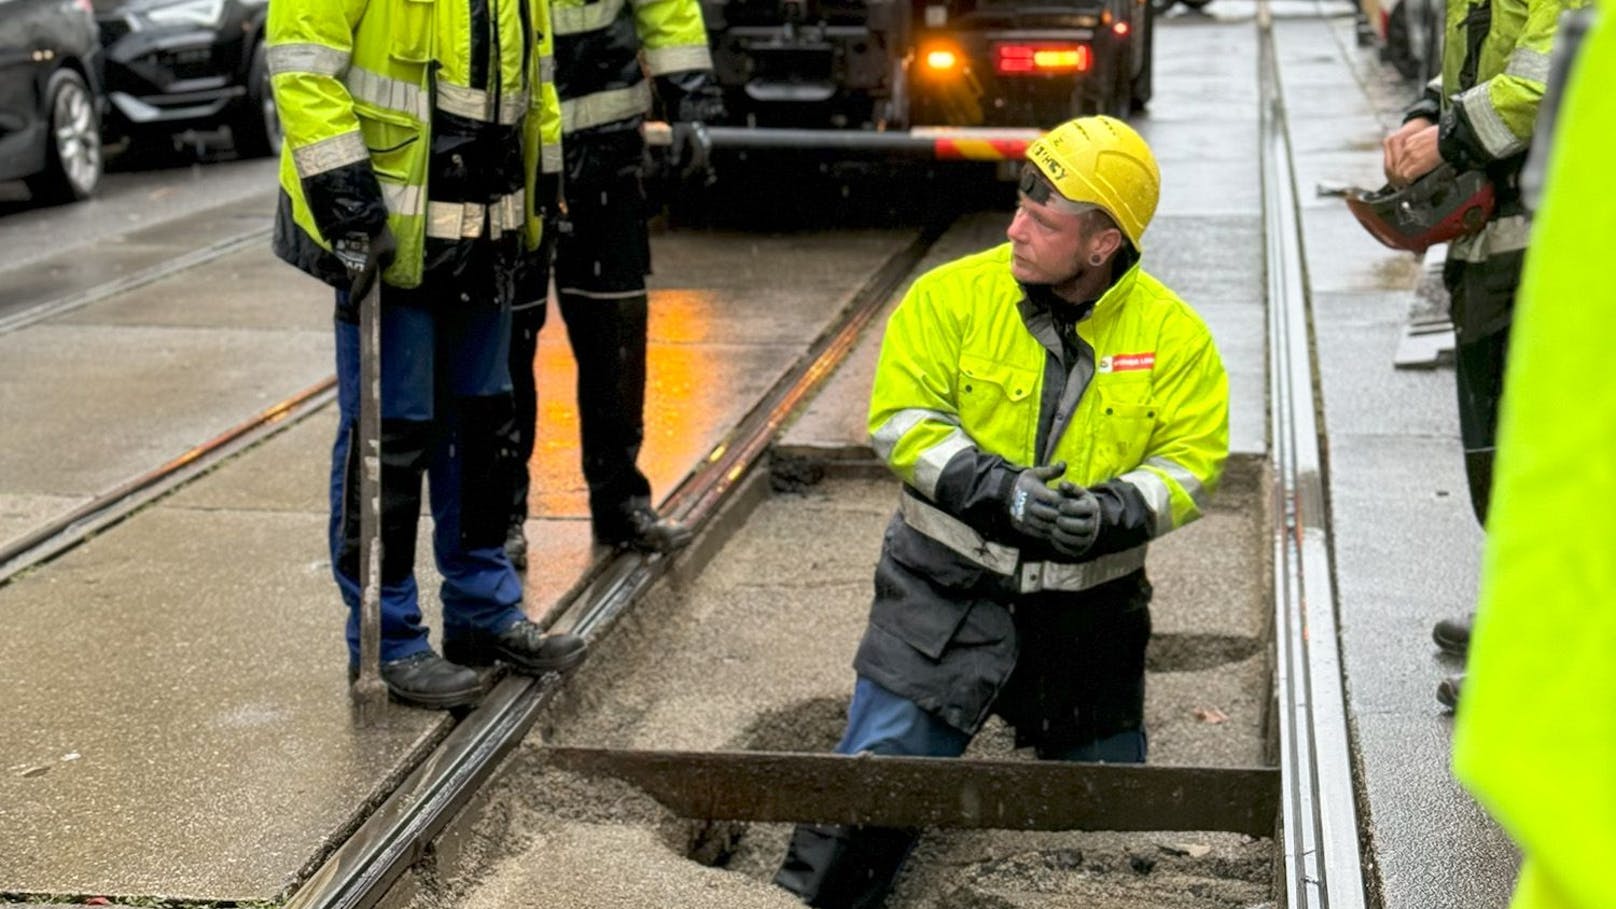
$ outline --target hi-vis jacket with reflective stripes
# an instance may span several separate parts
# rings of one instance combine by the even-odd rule
[[[1441,157],[1463,169],[1485,168],[1497,179],[1513,180],[1530,139],[1549,70],[1550,51],[1560,13],[1586,4],[1584,0],[1447,0],[1442,74],[1427,85],[1424,97],[1408,110],[1405,119],[1421,116],[1439,123]],[[1525,250],[1530,230],[1529,219],[1516,205],[1504,206],[1482,232],[1450,243],[1449,258],[1480,263],[1498,254]],[[1510,162],[1501,172],[1498,163]]]
[[[383,275],[387,284],[407,288],[421,284],[425,239],[459,240],[477,230],[523,230],[526,248],[537,249],[542,230],[535,191],[539,169],[560,170],[560,109],[553,83],[548,0],[274,0],[268,14],[266,54],[285,136],[280,172],[284,209],[277,222],[276,250],[282,257],[336,287],[349,279],[330,243],[351,233],[374,233],[385,220],[397,239],[397,257]],[[524,165],[523,189],[486,205],[431,202],[428,183],[434,109],[475,121],[521,128]]]
[[[872,395],[868,425],[876,451],[906,483],[901,503],[902,529],[942,545],[952,559],[998,574],[1010,591],[1083,590],[1141,569],[1148,541],[1199,517],[1220,479],[1228,448],[1228,392],[1225,372],[1207,327],[1188,306],[1134,263],[1078,323],[1075,361],[1067,363],[1055,321],[1012,277],[1009,244],[940,267],[917,280],[887,325]],[[1067,561],[1014,532],[1005,515],[1007,497],[1021,468],[1060,462],[1067,464],[1065,479],[1092,489],[1101,502],[1102,526],[1097,542],[1084,560]],[[962,574],[941,565],[934,578]]]
[[[651,106],[651,89],[644,76],[658,77],[682,72],[711,70],[712,64],[699,0],[553,0],[550,9],[556,37],[557,84],[564,136],[604,128],[613,131],[636,128]]]

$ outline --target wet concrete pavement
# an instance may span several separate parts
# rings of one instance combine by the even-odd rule
[[[437,714],[395,709],[383,729],[355,730],[348,715],[338,607],[323,547],[325,473],[334,416],[328,409],[47,566],[0,588],[0,626],[14,656],[0,666],[0,741],[0,894],[123,894],[214,900],[273,900],[352,823],[364,802],[445,728]],[[1481,538],[1469,513],[1456,439],[1451,373],[1393,373],[1390,362],[1418,267],[1371,242],[1335,201],[1312,195],[1318,180],[1377,182],[1378,140],[1397,94],[1351,41],[1351,18],[1312,18],[1337,7],[1292,2],[1276,27],[1293,132],[1323,384],[1343,643],[1371,865],[1385,907],[1503,906],[1515,854],[1446,772],[1450,724],[1429,696],[1443,670],[1428,639],[1430,621],[1468,608]],[[0,539],[226,428],[330,372],[328,296],[258,249],[0,338],[0,404],[9,434],[0,458]],[[1161,210],[1147,237],[1146,266],[1192,302],[1213,328],[1231,376],[1233,450],[1266,454],[1265,342],[1254,35],[1243,0],[1218,0],[1212,17],[1179,13],[1158,35],[1157,98],[1141,127],[1161,156],[1165,181]],[[810,340],[861,278],[908,237],[899,230],[759,236],[659,235],[645,467],[660,495],[670,488]],[[541,417],[528,608],[536,613],[568,586],[591,557],[576,452],[571,363],[557,312],[540,343]],[[862,405],[874,351],[867,343],[787,438],[790,444],[863,445]],[[978,216],[933,250],[932,263],[998,242],[1007,214]],[[1190,609],[1164,630],[1203,634],[1221,615]],[[429,569],[422,577],[429,622],[437,613]]]
[[[273,900],[292,884],[447,726],[441,714],[395,707],[380,729],[357,729],[349,715],[339,607],[324,550],[325,482],[335,414],[330,407],[55,561],[0,588],[0,626],[15,656],[0,667],[0,688],[11,694],[0,714],[0,739],[8,743],[0,785],[0,892],[136,895],[196,900]],[[0,494],[17,527],[170,456],[317,380],[330,369],[328,293],[257,248],[129,294],[0,337],[8,362],[28,364],[0,397],[13,427]],[[659,272],[653,296],[651,395],[644,466],[661,492],[681,478],[822,329],[868,273],[910,237],[896,226],[884,231],[724,238],[722,255],[697,238],[658,236]],[[527,607],[536,614],[572,583],[592,555],[578,472],[569,356],[558,320],[544,332],[538,369],[545,396],[535,468],[537,490]],[[421,572],[427,621],[436,624],[435,577]],[[55,371],[71,363],[76,382],[60,382]],[[431,545],[424,525],[419,553]]]
[[[1412,87],[1391,88],[1353,42],[1350,20],[1277,22],[1276,41],[1295,152],[1322,393],[1342,652],[1369,872],[1385,909],[1469,909],[1507,905],[1518,853],[1450,774],[1452,719],[1434,700],[1436,685],[1456,664],[1439,656],[1429,634],[1433,622],[1472,610],[1482,537],[1470,507],[1463,470],[1452,371],[1394,371],[1393,360],[1420,274],[1415,256],[1382,248],[1359,227],[1337,198],[1321,198],[1311,190],[1319,179],[1379,185],[1380,139],[1415,93]],[[1341,99],[1352,99],[1350,116],[1337,115]]]

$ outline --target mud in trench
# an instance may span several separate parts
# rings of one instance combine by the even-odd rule
[[[416,867],[409,905],[416,909],[509,907],[795,907],[799,901],[770,882],[791,831],[789,825],[718,823],[680,819],[631,786],[610,779],[588,778],[545,766],[544,744],[643,749],[831,751],[840,736],[854,679],[850,663],[864,624],[882,531],[897,501],[895,480],[833,479],[799,492],[769,494],[705,566],[681,566],[608,634],[472,809],[477,819]],[[1264,728],[1271,683],[1267,637],[1267,541],[1256,465],[1235,464],[1212,514],[1154,546],[1149,564],[1156,593],[1147,693],[1147,722],[1153,763],[1243,766],[1265,764]],[[1273,842],[1225,832],[1029,832],[927,831],[886,906],[939,908],[1066,907],[1093,909],[1201,909],[1272,906]],[[995,721],[972,744],[970,756],[1018,759],[1009,729]]]

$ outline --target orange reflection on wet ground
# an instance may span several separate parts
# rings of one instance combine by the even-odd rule
[[[638,465],[652,483],[654,499],[660,499],[700,461],[750,405],[750,397],[737,394],[741,385],[731,380],[739,362],[732,347],[713,343],[720,300],[713,291],[678,289],[651,292],[644,441]],[[558,309],[554,307],[541,334],[535,366],[538,395],[538,425],[534,453],[529,465],[531,480],[530,517],[588,519],[587,490],[582,474],[576,389],[577,375],[575,362]]]

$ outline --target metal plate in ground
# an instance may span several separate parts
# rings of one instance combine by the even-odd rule
[[[1258,836],[1272,835],[1278,810],[1280,780],[1278,768],[1224,768],[807,754],[771,752],[694,752],[553,747],[547,754],[551,764],[580,773],[614,776],[636,785],[680,816],[716,820],[828,823],[896,827],[929,827],[1040,830],[1219,830]]]

